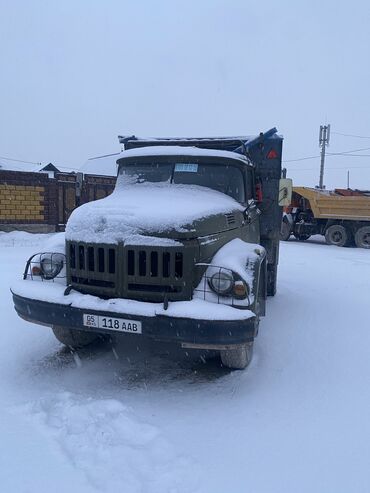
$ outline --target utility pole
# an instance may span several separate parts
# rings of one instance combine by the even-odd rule
[[[320,125],[319,142],[319,147],[321,147],[321,158],[320,173],[319,188],[322,189],[324,188],[323,181],[324,171],[326,146],[330,145],[329,144],[330,134],[330,124],[326,125]]]
[[[347,170],[347,188],[349,191],[350,187],[350,172],[351,171]]]

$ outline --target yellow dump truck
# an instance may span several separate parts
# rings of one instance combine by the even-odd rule
[[[339,189],[332,191],[302,187],[293,187],[292,204],[285,208],[283,218],[281,230],[281,240],[288,240],[292,234],[299,241],[307,240],[312,235],[324,235],[327,243],[331,245],[344,246],[355,246],[363,248],[370,248],[370,191]]]

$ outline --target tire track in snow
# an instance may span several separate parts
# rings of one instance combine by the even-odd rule
[[[197,466],[191,458],[178,455],[174,446],[163,437],[160,429],[152,425],[140,422],[126,406],[116,399],[102,399],[84,398],[68,392],[62,392],[53,396],[43,398],[28,406],[28,412],[34,416],[45,432],[54,438],[69,461],[78,469],[84,472],[93,490],[108,492],[124,491],[128,493],[176,493],[197,491]]]

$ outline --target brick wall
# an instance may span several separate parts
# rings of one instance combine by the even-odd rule
[[[0,221],[5,222],[22,221],[43,222],[45,218],[45,211],[44,202],[45,188],[40,186],[27,186],[6,184],[4,185],[0,185]]]
[[[50,195],[55,184],[53,179],[50,179],[47,174],[9,171],[0,171],[0,229],[5,230],[20,229],[32,231],[51,231],[55,230],[55,211],[53,214],[53,207],[50,201]]]
[[[114,187],[115,177],[97,177],[85,175],[82,184],[82,192],[76,185],[76,174],[58,173],[55,178],[49,178],[48,174],[0,170],[0,231],[22,230],[36,232],[45,232],[62,230],[69,216],[78,203],[84,203],[110,194]]]

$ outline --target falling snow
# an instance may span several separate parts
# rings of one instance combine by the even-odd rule
[[[292,241],[282,244],[279,277],[279,291],[276,297],[268,300],[267,315],[261,324],[253,361],[247,370],[231,372],[221,367],[216,355],[181,351],[170,345],[154,344],[130,335],[122,341],[110,341],[73,353],[59,345],[48,328],[30,324],[18,318],[13,309],[9,286],[21,277],[26,258],[42,245],[41,235],[0,234],[0,252],[2,260],[2,336],[0,348],[0,385],[2,405],[0,409],[0,489],[7,493],[65,492],[198,493],[269,493],[322,493],[367,493],[370,489],[370,384],[370,334],[366,309],[370,290],[370,252],[362,249],[329,247],[316,239],[304,243]]]

